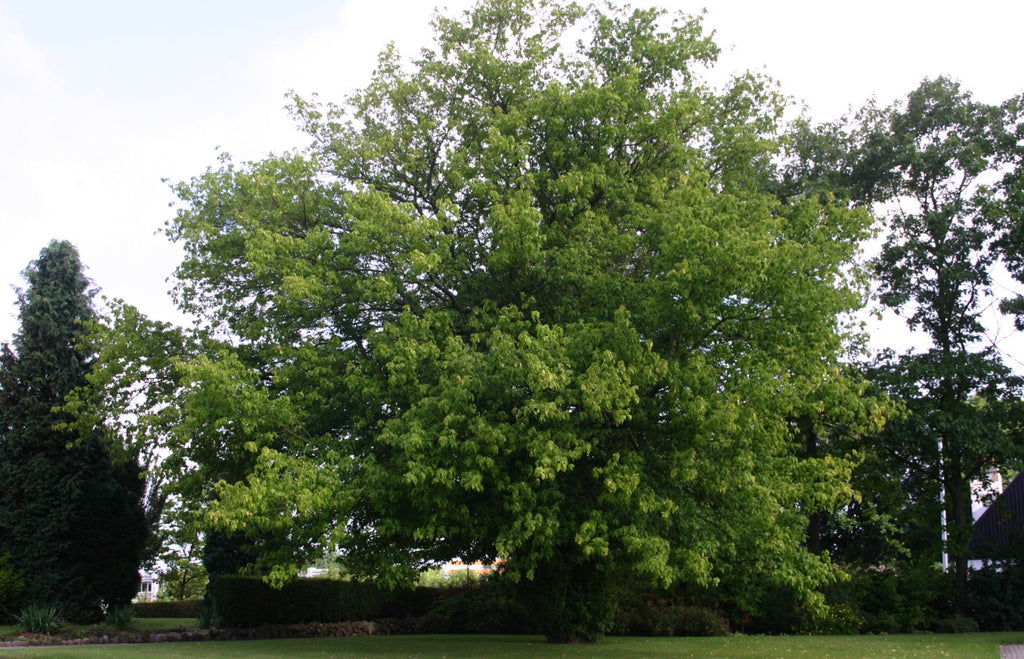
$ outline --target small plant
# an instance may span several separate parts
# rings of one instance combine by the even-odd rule
[[[132,624],[135,618],[135,608],[130,604],[116,606],[105,615],[105,624],[113,628],[121,630],[128,629]]]
[[[50,634],[55,632],[59,629],[61,622],[61,612],[58,607],[33,604],[23,609],[21,613],[15,616],[16,627],[19,631],[37,634]]]

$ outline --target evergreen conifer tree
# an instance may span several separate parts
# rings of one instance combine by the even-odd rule
[[[95,318],[89,280],[85,277],[77,250],[69,242],[52,241],[24,273],[29,286],[19,293],[21,329],[0,353],[0,555],[8,554],[25,582],[24,602],[59,606],[68,621],[92,622],[102,615],[101,605],[114,606],[128,602],[137,590],[139,562],[147,534],[142,505],[144,486],[137,461],[115,459],[102,435],[60,428],[69,415],[60,409],[68,392],[84,384],[92,362],[80,345],[89,320]]]

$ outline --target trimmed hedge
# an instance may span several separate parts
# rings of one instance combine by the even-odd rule
[[[198,598],[193,600],[142,602],[133,604],[137,618],[197,618],[204,601]]]
[[[266,624],[290,624],[310,622],[334,622],[388,618],[418,617],[425,615],[439,597],[439,589],[423,588],[396,590],[385,590],[371,583],[344,581],[333,579],[300,579],[290,582],[280,589],[275,589],[260,578],[222,575],[212,578],[209,583],[208,596],[223,625],[227,627],[255,627]]]

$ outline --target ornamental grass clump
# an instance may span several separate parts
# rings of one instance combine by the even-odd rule
[[[130,604],[125,605],[120,605],[115,607],[106,614],[104,621],[106,625],[112,628],[120,630],[129,629],[133,624],[135,617],[135,608]]]
[[[38,634],[53,634],[60,628],[62,614],[60,609],[55,606],[32,604],[23,609],[15,618],[17,631]]]

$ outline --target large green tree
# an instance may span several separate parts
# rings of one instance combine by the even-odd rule
[[[25,271],[28,287],[19,296],[21,329],[0,355],[0,555],[7,554],[24,579],[27,602],[58,606],[70,621],[91,621],[101,617],[101,602],[112,606],[126,603],[137,593],[139,567],[147,531],[142,505],[145,483],[137,463],[114,452],[102,434],[79,433],[67,426],[72,417],[61,409],[69,392],[83,385],[92,366],[91,355],[81,347],[87,323],[96,317],[91,302],[92,292],[75,249],[70,243],[53,241]]]
[[[225,531],[272,539],[258,562],[283,577],[326,545],[339,546],[351,573],[399,582],[438,560],[503,561],[503,577],[515,582],[552,640],[592,638],[608,626],[610,577],[624,572],[660,585],[774,583],[815,604],[817,587],[834,577],[830,559],[806,549],[808,517],[849,497],[850,457],[810,455],[793,419],[818,416],[830,403],[857,401],[861,388],[838,364],[846,332],[841,316],[862,303],[852,259],[871,222],[866,213],[808,199],[780,202],[775,192],[775,133],[784,104],[767,80],[744,74],[717,91],[701,83],[700,73],[718,54],[697,19],[660,12],[518,0],[483,2],[461,18],[436,18],[436,46],[409,64],[388,48],[369,86],[339,107],[295,98],[292,110],[315,142],[308,151],[241,165],[230,162],[175,187],[182,204],[167,233],[185,248],[175,293],[182,308],[201,317],[218,348],[173,363],[179,422],[165,440],[182,464],[222,476],[207,517]]]
[[[899,479],[907,498],[904,509],[888,511],[894,519],[902,519],[907,545],[920,560],[936,561],[939,551],[951,553],[959,612],[966,613],[967,549],[972,528],[972,482],[984,481],[987,471],[1019,456],[1015,402],[1020,395],[1019,381],[1004,364],[998,349],[988,340],[983,313],[995,305],[991,282],[1000,256],[994,245],[1012,207],[998,185],[1001,179],[1012,180],[1016,172],[1006,145],[1016,143],[1008,107],[979,103],[954,80],[941,78],[923,81],[905,100],[883,109],[869,104],[846,127],[839,123],[796,132],[800,165],[792,169],[792,179],[814,189],[829,188],[860,204],[873,204],[884,221],[882,247],[874,263],[880,303],[903,317],[909,329],[922,332],[925,348],[900,354],[885,352],[873,369],[873,378],[908,410],[875,439],[889,478]],[[948,540],[942,545],[939,519],[944,514],[948,524]]]

